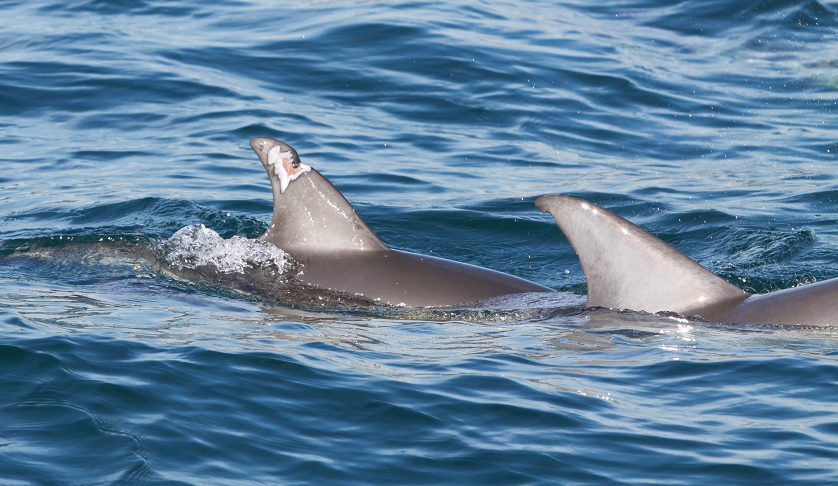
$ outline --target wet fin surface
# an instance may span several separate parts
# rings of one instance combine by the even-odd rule
[[[748,293],[718,277],[658,238],[623,218],[593,204],[571,196],[547,195],[538,199],[535,204],[541,211],[550,213],[578,255],[588,286],[588,305],[651,312],[672,311],[687,315],[698,315],[710,319],[727,314],[731,309],[749,297]]]
[[[301,163],[298,153],[290,146],[279,141],[267,138],[256,138],[250,144],[259,157],[270,179],[273,192],[274,205],[272,223],[268,230],[261,238],[272,243],[295,257],[313,252],[350,251],[384,251],[389,250],[367,226],[344,196],[324,177],[317,171]]]
[[[356,213],[354,208],[338,190],[316,170],[302,163],[296,151],[287,144],[270,138],[261,137],[252,140],[251,145],[269,176],[273,190],[274,207],[272,225],[260,238],[287,252],[301,266],[297,278],[304,283],[328,290],[342,292],[385,304],[416,307],[451,305],[516,293],[535,292],[553,292],[549,288],[506,274],[462,263],[389,249],[381,242]]]

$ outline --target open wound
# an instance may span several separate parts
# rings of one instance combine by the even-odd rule
[[[273,167],[275,174],[279,177],[281,193],[284,193],[290,182],[296,179],[302,174],[309,171],[311,167],[301,163],[296,168],[292,164],[294,156],[292,152],[288,151],[282,151],[280,146],[275,146],[268,151],[268,163]]]

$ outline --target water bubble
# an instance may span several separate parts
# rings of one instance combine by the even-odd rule
[[[221,273],[243,273],[246,268],[274,268],[283,273],[290,264],[290,256],[272,244],[258,239],[249,239],[237,236],[224,240],[219,234],[203,225],[190,225],[181,229],[159,245],[165,254],[166,261],[174,267],[194,269],[200,267],[213,266]]]

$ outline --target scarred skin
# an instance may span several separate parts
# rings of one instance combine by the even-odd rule
[[[389,249],[371,231],[340,192],[317,171],[301,164],[297,152],[287,144],[270,138],[255,138],[250,143],[269,175],[273,189],[274,211],[271,226],[260,238],[289,253],[303,267],[299,279],[305,283],[328,289],[362,295],[366,298],[388,304],[415,307],[444,306],[466,303],[503,295],[528,292],[554,292],[550,288],[500,272],[444,259]],[[283,170],[277,171],[277,160],[281,160],[282,168],[296,177],[282,189]]]
[[[301,267],[298,278],[304,283],[387,304],[415,307],[446,306],[466,303],[509,294],[554,291],[538,284],[488,269],[438,258],[389,249],[374,235],[339,191],[314,169],[302,164],[296,150],[282,142],[268,138],[255,138],[250,142],[270,178],[273,190],[274,209],[271,227],[260,238],[289,253]],[[838,279],[761,295],[750,294],[716,276],[664,242],[628,221],[600,207],[570,196],[548,195],[538,199],[535,204],[542,212],[549,212],[578,254],[587,281],[589,306],[652,312],[668,311],[725,323],[830,326],[838,324]]]

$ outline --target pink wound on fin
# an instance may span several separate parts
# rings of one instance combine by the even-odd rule
[[[273,168],[280,181],[280,190],[283,194],[290,183],[304,173],[309,171],[311,167],[301,163],[296,167],[292,166],[293,153],[289,151],[282,151],[280,146],[278,145],[270,149],[268,153],[268,162]]]

